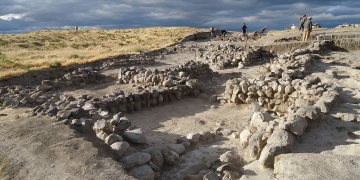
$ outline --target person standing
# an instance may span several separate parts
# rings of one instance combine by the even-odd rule
[[[211,27],[210,30],[211,39],[214,39],[215,35],[215,29],[216,31],[215,27]]]
[[[306,14],[301,17],[300,18],[300,24],[299,31],[303,31],[304,29],[304,24],[307,19]]]
[[[242,31],[243,35],[246,35],[246,31],[247,27],[245,23],[244,23],[242,27]]]
[[[304,31],[302,40],[305,41],[307,41],[309,37],[312,30],[312,25],[313,27],[312,21],[312,17],[310,17],[305,21],[304,26]]]

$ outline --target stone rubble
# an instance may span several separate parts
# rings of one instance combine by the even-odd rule
[[[107,62],[102,63],[101,66],[102,69],[107,69],[116,67],[121,66],[141,65],[148,64],[153,64],[155,63],[155,59],[151,56],[142,54],[138,55],[129,55],[118,57],[111,58],[107,60],[105,61]]]
[[[315,52],[322,48],[312,46],[308,49],[300,49],[290,53],[286,53],[281,55],[269,64],[266,64],[264,67],[268,73],[266,76],[256,80],[242,79],[231,80],[227,85],[225,92],[225,98],[218,98],[224,101],[231,103],[245,103],[260,102],[267,111],[272,111],[277,112],[278,117],[273,118],[266,112],[255,112],[248,127],[240,133],[240,141],[242,148],[246,151],[245,156],[249,161],[258,160],[262,166],[272,168],[274,165],[274,158],[278,155],[291,152],[292,146],[297,138],[303,134],[310,121],[315,121],[320,119],[322,113],[329,113],[330,108],[334,105],[338,98],[339,94],[335,89],[324,84],[318,79],[307,75],[307,70],[312,61],[311,56],[311,52]],[[321,47],[321,44],[316,45]],[[279,107],[285,105],[285,107]]]
[[[135,67],[121,67],[118,76],[118,83],[123,84],[133,83],[147,87],[138,92],[126,94],[121,91],[108,94],[100,98],[96,98],[85,95],[75,97],[62,94],[53,90],[58,87],[76,85],[85,86],[91,83],[98,83],[106,77],[95,68],[80,68],[53,81],[45,80],[37,87],[27,87],[19,85],[0,87],[0,104],[4,107],[33,107],[32,115],[48,115],[71,126],[83,128],[93,133],[112,149],[117,159],[136,179],[152,179],[159,178],[163,165],[175,165],[189,151],[190,147],[198,143],[211,141],[217,135],[228,136],[238,139],[247,156],[248,160],[259,160],[261,165],[265,167],[273,167],[275,156],[291,152],[292,146],[298,137],[304,133],[310,121],[315,121],[320,119],[322,113],[329,113],[331,108],[335,103],[339,95],[335,89],[308,74],[308,68],[312,65],[313,57],[312,53],[324,50],[325,43],[317,42],[306,49],[299,49],[293,52],[282,54],[275,58],[273,53],[257,48],[246,49],[232,45],[215,45],[209,54],[199,54],[208,64],[216,64],[217,69],[222,69],[228,66],[236,66],[241,68],[256,62],[268,62],[258,71],[266,74],[255,79],[247,78],[232,79],[227,82],[223,97],[217,97],[219,101],[238,104],[243,103],[260,103],[268,112],[254,112],[248,127],[241,132],[219,128],[212,132],[191,133],[178,139],[175,144],[164,147],[148,147],[146,135],[141,128],[134,126],[124,113],[129,113],[179,100],[187,96],[197,96],[204,91],[197,77],[213,73],[208,65],[200,62],[190,61],[178,66],[171,67],[163,71],[146,69]],[[235,152],[229,151],[219,157],[218,161],[211,163],[207,172],[198,176],[204,179],[237,179],[241,176],[234,168],[239,160]],[[155,62],[152,58],[145,56],[134,56],[134,59],[112,59],[102,64],[102,68],[127,65],[150,63]],[[355,122],[356,117],[340,114],[336,117]],[[134,147],[138,145],[147,147],[139,151]],[[269,112],[276,112],[278,116],[274,117]]]
[[[273,56],[274,58],[274,53],[269,51],[263,50],[262,48],[258,48],[250,46],[251,47],[238,46],[231,44],[222,44],[218,45],[212,45],[210,48],[210,52],[204,53],[199,53],[198,57],[208,64],[214,64],[217,69],[223,69],[227,67],[236,67],[243,68],[254,63],[261,63],[269,61]]]

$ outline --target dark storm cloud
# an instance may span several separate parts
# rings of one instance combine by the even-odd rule
[[[0,5],[0,33],[13,33],[45,29],[64,29],[71,28],[76,25],[83,29],[89,29],[93,28],[100,29],[128,28],[154,26],[179,26],[208,27],[213,26],[224,29],[234,30],[238,30],[245,21],[249,27],[249,31],[256,30],[266,25],[271,29],[282,29],[286,26],[297,25],[299,16],[306,14],[314,17],[313,21],[321,24],[325,27],[333,27],[340,24],[347,23],[356,23],[360,17],[360,2],[355,2],[348,0],[339,1],[325,0],[306,0],[302,1],[284,0],[271,1],[259,0],[144,0],[63,0],[59,1],[53,0],[1,0]]]

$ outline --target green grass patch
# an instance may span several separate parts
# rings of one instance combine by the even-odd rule
[[[86,43],[78,44],[75,43],[71,44],[71,47],[75,49],[80,49],[87,48],[91,46],[95,46],[97,44],[93,43]]]
[[[37,46],[43,46],[45,44],[38,42],[32,42],[32,45]]]
[[[51,68],[55,68],[60,67],[62,66],[61,62],[57,61],[53,62],[55,63],[49,64],[50,69]]]
[[[0,65],[10,65],[14,64],[14,62],[10,60],[6,59],[4,59],[0,58]]]
[[[44,59],[46,57],[42,55],[37,55],[35,56],[31,56],[30,59]]]
[[[24,43],[17,45],[21,48],[29,48],[29,45],[25,43]]]
[[[24,70],[28,70],[33,66],[29,65],[22,65],[20,68]]]
[[[17,65],[16,63],[8,59],[7,58],[5,55],[4,53],[3,55],[0,51],[0,68],[9,68],[13,67]]]
[[[76,54],[72,54],[71,56],[70,54],[70,59],[73,59],[80,58],[80,56]]]
[[[4,46],[8,44],[9,44],[9,42],[5,40],[0,39],[0,46]]]
[[[49,55],[48,58],[51,59],[59,57],[56,55]]]

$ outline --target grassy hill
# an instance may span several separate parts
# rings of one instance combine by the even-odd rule
[[[144,51],[156,50],[170,45],[177,42],[186,36],[202,30],[201,29],[186,27],[153,27],[151,28],[125,29],[105,30],[48,30],[31,32],[20,34],[0,34],[0,79],[5,77],[12,76],[32,70],[43,68],[71,65],[72,64],[82,64],[99,60],[104,58],[126,54],[140,53]]]

